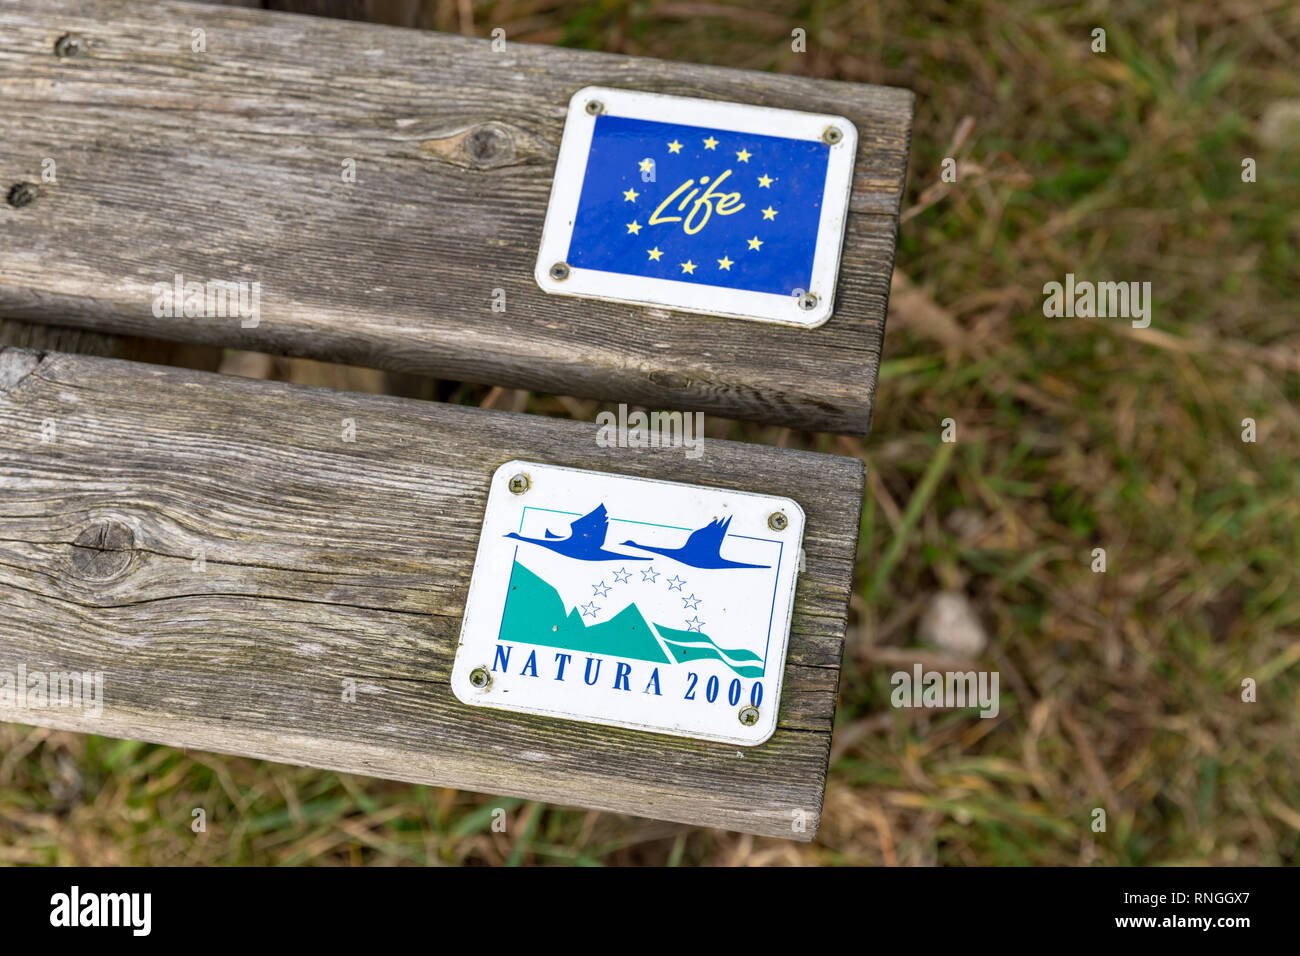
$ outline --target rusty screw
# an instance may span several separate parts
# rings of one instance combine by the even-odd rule
[[[80,56],[86,52],[87,46],[85,38],[78,34],[69,33],[57,38],[54,47],[54,52],[56,56],[63,58]]]
[[[529,477],[525,474],[521,473],[513,476],[509,479],[508,486],[509,490],[514,494],[519,495],[524,493],[529,490],[531,483]]]
[[[486,668],[479,666],[470,671],[469,680],[472,686],[480,690],[485,688],[491,683],[491,677]]]
[[[39,191],[37,186],[31,183],[21,182],[12,186],[7,195],[7,203],[14,208],[21,208],[33,202],[37,196]]]
[[[785,530],[788,525],[788,518],[783,512],[775,512],[768,516],[768,527],[777,532]]]
[[[740,709],[739,716],[739,720],[741,724],[747,727],[752,727],[758,722],[760,714],[758,708],[751,705],[748,705]]]
[[[833,126],[829,126],[823,131],[822,138],[827,145],[834,145],[840,142],[843,138],[843,132],[837,127]]]

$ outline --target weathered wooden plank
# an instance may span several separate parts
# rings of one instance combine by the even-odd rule
[[[106,697],[102,719],[74,711],[0,709],[0,718],[797,838],[811,838],[820,815],[863,484],[862,464],[854,459],[713,440],[696,461],[676,449],[599,448],[594,425],[260,381],[103,358],[0,349],[0,671],[104,671]],[[491,473],[512,457],[789,495],[807,511],[806,572],[800,577],[778,731],[768,743],[750,749],[466,707],[453,698],[448,682]],[[351,678],[360,686],[357,704],[340,703],[342,681]],[[807,812],[808,832],[791,831],[794,810]],[[355,442],[342,441],[344,418],[355,421]]]
[[[215,372],[220,365],[222,350],[212,346],[163,341],[132,336],[117,336],[83,329],[19,321],[0,318],[0,347],[11,346],[43,351],[62,351],[172,365]]]
[[[912,94],[894,89],[509,43],[502,53],[476,39],[238,8],[115,0],[0,0],[0,184],[39,183],[35,199],[17,208],[0,203],[0,314],[102,330],[276,352],[544,391],[708,411],[800,427],[858,433],[868,430],[883,331],[910,130]],[[567,104],[573,91],[589,83],[843,114],[859,128],[860,144],[835,314],[825,326],[808,330],[545,295],[531,278]],[[243,280],[261,283],[260,325],[245,329],[236,318],[154,318],[152,285],[180,274],[192,280]],[[69,32],[85,38],[74,55],[56,56],[55,41]],[[43,159],[56,162],[57,184],[40,184]],[[194,29],[205,30],[206,53],[191,52]],[[356,161],[356,184],[342,182],[342,163]],[[504,291],[506,312],[492,311],[497,289]]]
[[[121,344],[121,340],[114,336],[81,329],[50,325],[36,324],[0,318],[0,347],[12,346],[36,350],[49,350],[75,352],[82,354],[113,357]]]

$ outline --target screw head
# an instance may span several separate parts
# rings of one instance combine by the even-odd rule
[[[54,47],[54,54],[59,57],[73,57],[78,56],[85,52],[86,46],[85,40],[80,34],[69,33],[57,38]]]
[[[552,278],[558,281],[563,281],[570,275],[570,268],[565,262],[558,262],[550,267],[549,274]]]
[[[809,292],[805,292],[799,296],[797,301],[800,309],[807,311],[813,310],[817,305],[819,300],[816,294]]]
[[[823,141],[829,145],[834,145],[842,141],[843,137],[843,132],[838,127],[832,126],[828,126],[823,132],[822,137]]]
[[[7,195],[7,202],[11,207],[20,208],[29,204],[37,197],[38,187],[32,183],[21,182],[12,186]]]
[[[520,473],[511,477],[508,482],[508,488],[512,493],[517,495],[522,494],[529,490],[531,483],[530,479],[526,474]]]
[[[753,726],[758,722],[760,714],[758,708],[752,705],[747,705],[740,710],[738,715],[740,723],[747,727]]]
[[[774,512],[768,516],[768,527],[775,531],[784,531],[788,525],[788,518],[783,512]]]
[[[487,669],[480,666],[471,670],[469,677],[470,684],[477,689],[484,689],[491,683],[491,676]]]
[[[591,115],[598,115],[604,112],[604,104],[598,100],[591,100],[586,103],[585,108],[586,112]]]

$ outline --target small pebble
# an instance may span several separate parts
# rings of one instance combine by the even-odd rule
[[[972,604],[964,594],[954,591],[942,591],[933,595],[919,625],[918,636],[921,642],[958,657],[969,659],[977,658],[987,646],[988,637]]]

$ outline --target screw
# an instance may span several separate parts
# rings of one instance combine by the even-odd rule
[[[758,722],[760,714],[758,708],[748,704],[739,711],[739,720],[741,724],[747,727],[753,726]]]
[[[30,183],[22,182],[12,186],[7,195],[7,203],[14,208],[20,208],[29,204],[35,199],[38,193],[38,187]]]
[[[840,142],[843,138],[843,133],[838,127],[832,126],[828,126],[823,132],[822,137],[823,141],[829,145],[834,145]]]
[[[517,495],[522,494],[529,490],[531,483],[529,477],[525,474],[521,473],[513,476],[509,479],[508,485],[509,489],[512,493]]]
[[[775,512],[768,516],[768,526],[775,531],[784,531],[788,525],[788,518],[783,512]]]
[[[799,306],[802,310],[809,311],[815,308],[819,301],[817,295],[810,292],[806,292],[799,296],[797,301]]]
[[[472,686],[478,689],[484,689],[491,683],[491,675],[485,667],[476,667],[470,672],[469,679]]]
[[[54,47],[54,54],[59,57],[74,57],[82,55],[86,49],[85,39],[79,34],[69,33],[57,38]]]
[[[558,281],[563,281],[569,276],[570,268],[565,262],[558,262],[551,266],[549,273],[552,278]]]
[[[602,102],[598,100],[591,100],[586,103],[585,109],[587,113],[591,115],[598,115],[604,112],[604,106]]]

